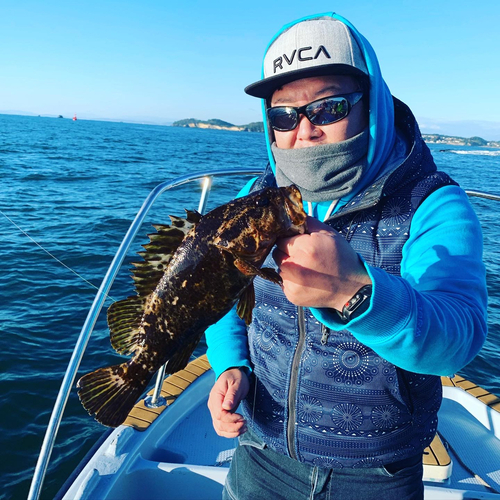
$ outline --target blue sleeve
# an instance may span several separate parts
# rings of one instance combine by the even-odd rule
[[[246,367],[251,370],[249,358],[247,335],[246,324],[238,317],[235,307],[227,315],[206,330],[205,335],[208,348],[207,351],[207,357],[215,373],[217,378],[226,370],[232,367]],[[248,182],[238,194],[237,198],[248,194],[256,179],[254,178]]]
[[[251,365],[249,359],[247,332],[245,322],[238,317],[234,307],[227,315],[206,330],[205,335],[208,348],[207,351],[207,356],[217,378],[225,371],[232,367],[246,367],[251,371]]]
[[[473,359],[483,345],[487,331],[486,321],[487,297],[485,269],[482,259],[482,235],[479,222],[464,191],[457,186],[447,186],[431,194],[420,206],[412,219],[409,238],[404,246],[400,277],[389,274],[381,269],[364,264],[373,282],[373,292],[369,308],[366,312],[346,325],[341,324],[334,311],[327,309],[312,309],[314,316],[333,330],[347,329],[361,342],[395,365],[413,372],[440,375],[454,374]]]

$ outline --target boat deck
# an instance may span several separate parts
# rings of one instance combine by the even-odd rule
[[[157,498],[183,500],[221,499],[222,487],[237,440],[218,437],[212,427],[211,418],[206,404],[208,394],[214,382],[214,375],[206,358],[202,356],[190,363],[186,369],[164,380],[161,394],[167,401],[167,406],[160,408],[145,408],[143,399],[138,403],[122,426],[112,433],[66,493],[65,499],[89,498],[112,499],[152,499]],[[425,500],[440,500],[500,498],[500,436],[500,407],[498,398],[460,377],[443,379],[443,402],[439,415],[439,434],[424,454]],[[182,392],[183,405],[171,405]],[[127,472],[118,476],[113,473],[119,468]]]
[[[139,431],[143,431],[147,429],[169,405],[173,403],[178,396],[193,382],[211,368],[211,367],[205,354],[190,362],[186,368],[166,378],[163,383],[160,394],[166,400],[167,406],[163,406],[158,408],[149,408],[144,405],[144,400],[140,400],[134,407],[125,421],[123,425],[129,426]],[[148,393],[148,397],[153,395],[153,389]]]

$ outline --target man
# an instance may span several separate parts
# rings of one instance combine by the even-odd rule
[[[208,356],[218,378],[208,401],[215,429],[223,437],[241,437],[225,485],[224,498],[241,499],[259,498],[423,499],[422,452],[435,436],[441,396],[440,375],[449,375],[460,369],[476,355],[485,340],[487,298],[480,226],[463,190],[444,173],[438,172],[409,109],[391,95],[381,75],[374,50],[347,20],[333,14],[310,17],[285,26],[267,48],[262,79],[246,88],[246,93],[263,99],[270,165],[264,175],[248,184],[241,194],[270,185],[298,185],[309,213],[307,234],[280,240],[265,265],[280,270],[283,287],[255,279],[256,305],[248,332],[233,312],[207,331]]]

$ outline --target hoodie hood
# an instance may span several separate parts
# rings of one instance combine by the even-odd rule
[[[299,23],[306,21],[319,19],[342,23],[350,33],[357,43],[359,50],[356,49],[352,64],[358,68],[362,68],[362,73],[368,77],[370,85],[369,98],[370,105],[369,116],[369,138],[367,158],[367,167],[362,178],[356,188],[344,202],[351,198],[368,186],[376,179],[383,170],[384,165],[391,154],[396,138],[396,133],[394,123],[394,108],[392,95],[382,76],[376,55],[372,47],[365,37],[359,33],[351,23],[338,14],[332,13],[324,13],[303,18],[288,24],[283,27],[270,42],[266,50],[266,55],[271,46],[283,33]],[[271,145],[274,140],[274,134],[267,120],[267,100],[262,98],[262,109],[268,155],[272,170],[276,173],[275,160],[272,151]],[[349,74],[349,71],[344,71],[347,64],[323,66],[322,74]],[[318,75],[322,67],[309,70],[297,70],[295,79]],[[266,58],[264,58],[262,73],[262,80],[265,80],[265,69]],[[356,74],[352,70],[350,74]]]

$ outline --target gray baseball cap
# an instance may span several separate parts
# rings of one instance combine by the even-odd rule
[[[304,20],[293,25],[279,34],[269,47],[264,57],[264,78],[246,87],[245,92],[253,97],[268,98],[278,88],[287,83],[303,78],[336,74],[341,75],[366,76],[368,73],[365,62],[358,45],[347,26],[339,20],[329,17],[321,17]]]

